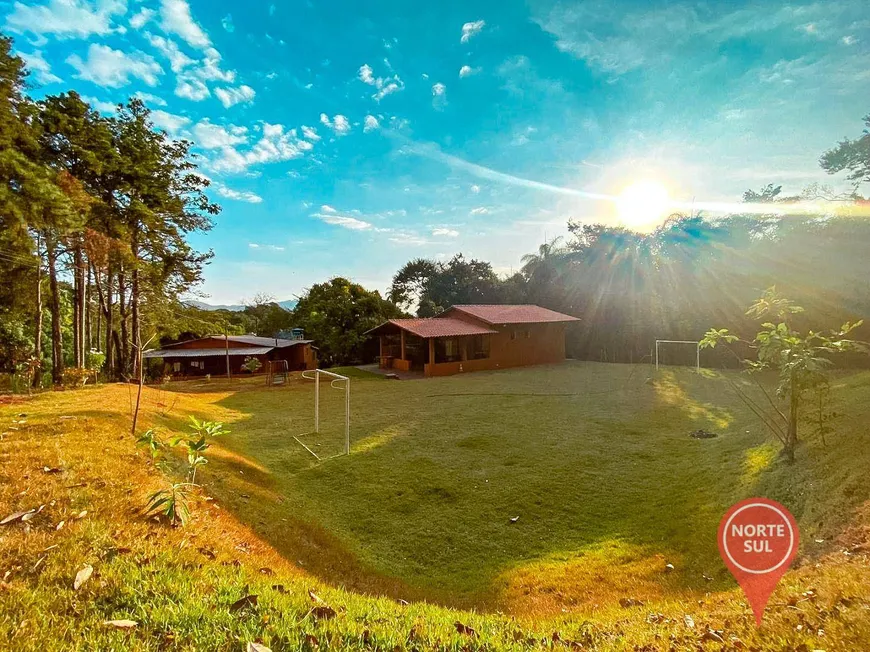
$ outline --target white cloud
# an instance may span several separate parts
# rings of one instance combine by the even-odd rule
[[[364,122],[364,133],[367,133],[371,131],[376,130],[380,128],[379,122],[375,116],[371,115],[366,115]]]
[[[331,121],[327,114],[323,113],[320,116],[320,122],[325,126],[331,129],[339,136],[343,136],[350,132],[351,127],[347,117],[340,114],[335,115]]]
[[[54,35],[59,38],[86,38],[92,35],[104,36],[115,31],[123,31],[123,28],[113,28],[112,23],[113,16],[124,14],[127,9],[126,0],[97,0],[93,2],[86,0],[50,0],[44,5],[30,5],[20,2],[15,2],[12,11],[6,18],[5,29],[17,33],[31,33],[40,37],[44,41],[45,35]]]
[[[117,105],[111,102],[106,102],[90,96],[82,96],[82,100],[87,103],[99,112],[112,114],[115,113],[116,107]]]
[[[312,150],[313,146],[310,142],[299,138],[295,129],[286,130],[284,125],[263,123],[262,128],[262,136],[249,151],[239,152],[234,145],[227,145],[220,149],[220,157],[211,161],[209,166],[214,170],[224,172],[242,172],[250,166],[294,159],[303,156],[304,152]],[[229,132],[231,136],[239,137],[242,127],[232,127]]]
[[[155,14],[154,10],[148,8],[144,8],[130,18],[130,26],[135,29],[141,29],[146,24],[151,21]]]
[[[207,118],[195,124],[191,131],[194,141],[198,146],[207,149],[219,149],[245,143],[247,142],[247,128],[242,126],[230,125],[226,127],[211,123]]]
[[[148,40],[151,45],[157,49],[169,60],[171,69],[174,73],[179,73],[187,67],[194,63],[194,60],[181,51],[176,42],[172,40],[146,32],[144,36]]]
[[[48,84],[62,82],[61,78],[51,72],[50,66],[46,60],[44,59],[40,50],[37,50],[30,54],[20,53],[18,54],[24,61],[27,67],[39,84]]]
[[[167,102],[162,98],[147,92],[142,91],[138,91],[133,95],[147,104],[151,103],[149,104],[156,106],[166,106]]]
[[[389,94],[400,91],[404,89],[404,83],[396,73],[391,77],[375,77],[372,68],[367,64],[363,64],[359,69],[358,74],[358,78],[364,83],[374,87],[376,91],[371,97],[378,102]],[[388,66],[390,64],[385,60]]]
[[[319,141],[321,138],[318,134],[315,128],[304,125],[302,125],[301,130],[303,137],[310,141],[315,142]]]
[[[471,186],[470,189],[472,193],[477,194],[480,192],[480,186],[475,184]]]
[[[440,82],[437,82],[432,86],[433,106],[436,110],[442,110],[447,104],[446,89],[446,85]]]
[[[158,109],[152,111],[150,116],[153,123],[158,127],[170,134],[174,134],[191,122],[187,117],[166,112]]]
[[[463,24],[462,28],[461,43],[466,43],[474,36],[481,32],[481,31],[485,25],[485,20],[479,20]]]
[[[322,205],[321,208],[321,212],[326,213],[330,213],[334,214],[338,211],[333,207],[329,205]]]
[[[459,77],[462,78],[470,76],[478,73],[482,70],[478,66],[477,68],[473,68],[467,65],[463,65],[459,71]]]
[[[841,38],[841,43],[845,45],[850,46],[856,43],[858,41],[857,40],[854,36],[850,35],[845,36]]]
[[[489,213],[489,209],[485,207],[476,207],[470,211],[470,215],[482,215],[487,214]]]
[[[257,204],[263,201],[262,197],[250,191],[236,191],[219,182],[211,184],[211,186],[218,195],[228,199]]]
[[[196,78],[188,76],[180,75],[177,79],[177,83],[175,91],[176,96],[194,101],[200,101],[210,96],[210,91],[204,82]]]
[[[184,0],[162,0],[160,9],[161,25],[165,32],[177,35],[194,48],[206,48],[211,46],[211,41],[199,24],[193,19],[188,3]]]
[[[318,218],[328,224],[341,227],[346,229],[359,231],[372,229],[372,224],[368,222],[353,217],[342,215],[337,215],[330,213],[314,213],[313,216]]]
[[[456,230],[442,227],[432,229],[432,236],[454,237],[458,237],[460,233]]]
[[[92,43],[88,49],[87,60],[82,60],[78,54],[71,55],[65,61],[77,70],[76,78],[88,81],[100,86],[116,88],[124,86],[130,83],[131,77],[139,79],[149,86],[157,85],[159,76],[163,74],[163,69],[152,57],[136,50],[125,52],[118,50],[114,50],[108,46]]]
[[[235,28],[231,14],[227,14],[221,21],[223,28],[229,33],[234,33]]]
[[[252,88],[246,85],[242,85],[235,88],[228,87],[226,88],[219,88],[215,89],[215,94],[224,106],[225,108],[229,108],[239,103],[251,103],[256,94]]]
[[[429,243],[429,241],[418,235],[410,233],[406,233],[398,233],[388,238],[390,242],[397,244],[408,246],[421,246]]]
[[[235,81],[235,71],[225,71],[220,68],[221,56],[219,52],[214,48],[207,48],[205,51],[205,56],[198,67],[194,69],[194,74],[204,81],[220,81],[230,83]]]

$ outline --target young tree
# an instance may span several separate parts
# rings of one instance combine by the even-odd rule
[[[795,449],[798,443],[798,425],[808,392],[821,391],[820,398],[826,397],[830,382],[831,356],[851,351],[867,352],[867,347],[862,343],[848,338],[849,333],[861,325],[862,321],[843,324],[840,328],[821,332],[809,331],[802,333],[792,328],[789,322],[793,316],[803,312],[803,308],[780,296],[772,286],[749,308],[746,314],[763,322],[760,331],[747,344],[756,351],[756,359],[743,361],[749,372],[771,370],[777,373],[776,396],[788,403],[785,412],[765,393],[767,406],[757,403],[741,392],[741,396],[782,443],[784,455],[789,462],[794,461]],[[709,329],[701,343],[702,348],[712,348],[721,343],[731,343],[741,339],[726,329]]]

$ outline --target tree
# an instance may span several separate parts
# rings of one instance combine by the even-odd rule
[[[821,167],[830,174],[835,174],[845,170],[849,171],[846,177],[857,186],[863,183],[870,183],[870,114],[864,117],[865,128],[862,135],[858,139],[852,140],[847,138],[839,142],[837,146],[825,152],[819,162]]]
[[[445,263],[422,259],[416,259],[409,262],[394,276],[389,295],[390,300],[396,304],[411,309],[416,303],[418,317],[432,316],[455,304],[500,303],[499,286],[500,282],[490,263],[473,259],[469,260],[459,253]]]
[[[831,356],[851,351],[867,352],[865,344],[846,337],[863,322],[844,323],[840,328],[821,332],[809,330],[804,334],[792,328],[789,322],[794,315],[804,312],[803,308],[778,294],[772,286],[745,313],[758,320],[765,320],[752,341],[747,343],[757,353],[757,359],[743,361],[750,373],[771,370],[777,373],[776,397],[787,402],[787,411],[783,411],[764,391],[768,405],[764,406],[741,392],[741,397],[783,444],[783,455],[793,463],[798,440],[798,424],[808,393],[812,391],[820,392],[820,402],[827,396],[830,386],[830,370],[834,363]],[[712,348],[721,343],[728,344],[740,340],[726,329],[709,329],[701,343],[702,348]]]
[[[369,339],[364,333],[390,318],[400,317],[403,312],[392,303],[382,298],[378,291],[370,291],[344,278],[336,277],[324,283],[312,285],[300,299],[293,312],[297,325],[305,330],[306,336],[316,341],[321,361],[328,365],[353,363],[362,360],[364,346]]]

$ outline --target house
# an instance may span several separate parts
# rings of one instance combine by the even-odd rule
[[[534,305],[456,305],[434,317],[415,319],[391,319],[366,333],[380,338],[380,367],[405,371],[422,371],[425,376],[441,376],[465,372],[561,362],[565,357],[565,331],[568,324],[580,319]]]
[[[247,358],[254,357],[262,363],[261,371],[267,371],[270,362],[278,362],[274,367],[276,371],[284,364],[278,361],[286,361],[288,370],[298,370],[313,369],[317,367],[316,348],[312,346],[312,340],[274,338],[249,335],[236,336],[212,335],[203,338],[166,345],[163,349],[146,351],[142,356],[147,359],[163,359],[165,375],[226,375],[228,361],[231,374],[250,373],[242,367]]]

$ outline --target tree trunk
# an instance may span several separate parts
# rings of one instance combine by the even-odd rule
[[[784,455],[789,462],[795,462],[795,450],[798,440],[797,428],[799,413],[799,394],[796,388],[794,376],[792,377],[789,404],[789,419],[785,445],[783,451]]]
[[[133,268],[131,272],[131,315],[132,339],[135,354],[133,360],[133,377],[137,378],[141,376],[139,368],[141,359],[141,325],[139,307],[140,309],[140,282],[138,265],[139,261],[138,256],[138,236],[134,231],[131,244],[131,250],[134,259]]]
[[[91,272],[89,264],[85,263],[84,310],[84,349],[85,361],[87,361],[87,355],[89,351],[93,349],[91,318],[91,292],[90,288],[91,284]]]
[[[118,295],[120,338],[120,349],[118,364],[120,374],[122,378],[126,380],[129,375],[130,368],[130,364],[129,350],[130,346],[129,329],[129,306],[127,296],[127,292],[126,275],[122,269],[118,274]]]
[[[76,241],[73,251],[73,352],[74,367],[83,368],[84,311],[83,262],[81,244]]]
[[[36,307],[35,322],[34,345],[34,358],[41,363],[42,359],[42,344],[43,312],[42,289],[42,261],[40,247],[40,236],[37,234],[37,248],[36,291],[35,295]],[[37,367],[30,382],[33,387],[38,387],[41,380],[41,369]]]
[[[115,370],[115,351],[112,340],[112,334],[114,330],[113,317],[112,273],[111,263],[108,264],[106,276],[104,309],[105,321],[105,367],[108,378],[111,380],[116,377]]]
[[[52,341],[52,380],[55,385],[61,384],[63,375],[63,359],[59,288],[57,280],[57,244],[52,236],[46,236],[46,249],[49,275]]]

